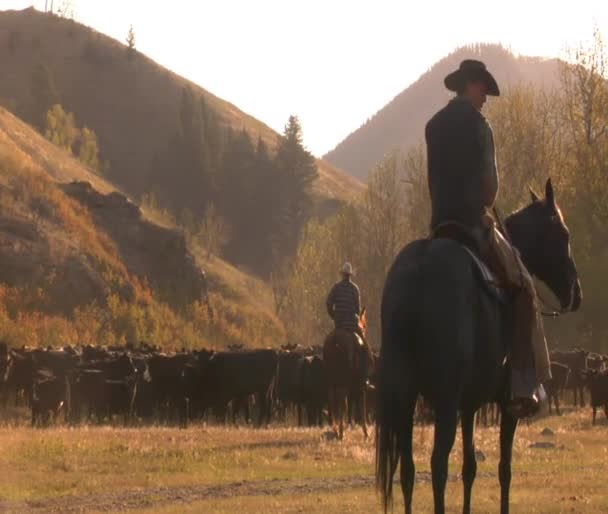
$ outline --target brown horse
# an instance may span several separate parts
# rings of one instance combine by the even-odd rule
[[[339,439],[343,439],[344,427],[344,419],[347,412],[347,405],[349,392],[358,391],[362,400],[362,425],[364,436],[368,437],[366,422],[366,385],[370,360],[368,348],[359,335],[348,330],[342,329],[335,329],[327,337],[323,346],[323,358],[327,375],[329,408],[335,433]],[[362,309],[359,319],[359,326],[364,336],[366,332],[366,308]]]

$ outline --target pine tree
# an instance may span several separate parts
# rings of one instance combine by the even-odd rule
[[[311,153],[303,146],[303,138],[301,125],[297,117],[292,115],[285,128],[284,133],[280,140],[275,161],[278,177],[277,183],[279,211],[275,219],[276,225],[274,232],[275,260],[279,260],[294,253],[297,247],[301,231],[310,214],[312,203],[312,185],[318,176],[318,172],[315,160]]]
[[[127,46],[127,56],[130,61],[134,58],[136,51],[136,41],[134,29],[132,24],[131,24],[128,32],[126,40]]]
[[[214,198],[215,190],[213,171],[210,164],[210,153],[207,142],[204,123],[201,110],[201,103],[190,87],[184,87],[178,109],[178,121],[177,128],[169,140],[166,151],[154,160],[152,173],[158,189],[159,199],[172,208],[177,212],[181,212],[185,208],[190,209],[196,217],[202,216],[209,201]]]

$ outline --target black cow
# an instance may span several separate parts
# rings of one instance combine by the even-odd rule
[[[97,409],[99,419],[111,419],[113,415],[123,416],[125,425],[127,425],[133,414],[136,394],[137,390],[137,381],[135,377],[119,380],[111,379],[105,379],[104,384],[103,395],[101,403]]]
[[[9,382],[13,361],[11,354],[6,343],[0,341],[0,396],[3,406],[6,407],[8,400],[8,394]]]
[[[255,350],[251,351],[231,352],[218,352],[212,355],[207,361],[202,363],[202,374],[206,403],[212,406],[216,412],[226,412],[228,405],[232,400],[254,395],[259,408],[258,419],[258,425],[262,425],[263,421],[270,422],[274,390],[278,368],[278,353],[273,350]]]
[[[69,382],[67,377],[57,377],[46,371],[41,371],[37,373],[40,376],[34,380],[32,385],[30,401],[32,415],[31,419],[32,427],[37,426],[47,426],[51,419],[55,422],[60,412],[66,405],[70,396]]]
[[[588,370],[586,374],[587,381],[591,394],[591,404],[593,412],[592,423],[595,426],[596,418],[596,412],[598,407],[603,407],[606,416],[608,419],[608,371]]]
[[[303,355],[297,351],[291,350],[279,352],[279,365],[275,392],[275,396],[277,403],[278,416],[285,421],[288,408],[297,405],[300,392],[300,385],[298,382],[298,369]]]
[[[53,349],[36,349],[32,351],[33,369],[43,369],[50,370],[57,378],[65,378],[76,366],[79,360],[77,355],[71,351],[67,351],[62,349],[57,350]]]
[[[15,394],[15,405],[19,405],[19,399],[22,397],[27,404],[31,396],[32,384],[34,373],[34,365],[31,351],[23,348],[11,351],[12,368],[8,380],[8,388],[13,390]]]
[[[187,384],[184,383],[184,375],[187,367],[196,369],[198,365],[198,357],[190,352],[173,355],[156,354],[148,358],[148,367],[152,385],[155,407],[166,422],[180,417],[183,421],[186,398],[188,398],[186,390],[195,391],[197,381],[189,377]]]
[[[569,366],[570,372],[567,389],[572,389],[574,397],[574,405],[577,406],[580,402],[580,406],[585,407],[584,391],[586,379],[587,359],[589,352],[584,350],[574,350],[570,351],[555,351],[551,352],[551,361]]]
[[[99,369],[82,369],[70,376],[71,394],[70,417],[71,423],[78,423],[84,411],[86,421],[91,421],[92,417],[96,415],[98,423],[102,421],[99,416],[99,407],[104,403],[104,385],[106,378],[104,371]]]
[[[596,353],[589,353],[586,360],[587,366],[590,369],[598,371],[602,370],[604,367],[604,360],[603,356]]]
[[[306,410],[308,426],[312,426],[317,425],[322,427],[323,419],[323,409],[327,404],[327,397],[328,385],[322,358],[319,355],[300,358],[297,376],[299,384],[298,413],[298,424],[302,426],[302,407]]]
[[[570,368],[566,365],[556,362],[551,362],[551,370],[552,378],[543,384],[547,394],[549,406],[549,413],[552,414],[552,403],[554,403],[557,414],[561,415],[559,403],[559,393],[568,387],[568,382],[570,374]]]
[[[82,363],[78,367],[82,369],[98,370],[103,372],[106,379],[115,380],[121,380],[132,377],[136,374],[136,369],[132,360],[129,354],[125,353],[117,356],[111,356],[102,360],[96,360]]]

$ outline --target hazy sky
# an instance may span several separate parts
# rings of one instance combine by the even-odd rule
[[[124,42],[130,23],[135,29],[138,49],[165,66],[188,78],[280,131],[291,113],[298,114],[303,125],[306,145],[317,155],[325,153],[423,73],[435,62],[459,46],[476,42],[500,42],[523,55],[560,56],[566,44],[573,44],[590,37],[595,23],[608,38],[608,0],[511,0],[507,2],[442,0],[94,0],[73,0],[75,19]],[[44,8],[45,0],[0,0],[0,9]],[[56,8],[66,0],[54,0]]]

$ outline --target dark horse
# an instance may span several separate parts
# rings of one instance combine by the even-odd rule
[[[382,340],[377,397],[376,456],[376,478],[386,511],[392,502],[392,481],[397,465],[401,459],[400,476],[406,514],[412,512],[412,497],[415,475],[412,447],[413,416],[417,398],[419,394],[431,403],[435,416],[434,446],[431,462],[435,514],[445,513],[444,495],[448,472],[448,460],[455,438],[459,412],[463,437],[463,455],[464,513],[470,513],[472,487],[476,472],[474,437],[474,414],[485,402],[496,401],[503,406],[507,397],[508,355],[509,332],[512,326],[512,309],[508,302],[500,303],[482,283],[470,255],[457,243],[448,239],[417,240],[404,248],[397,257],[386,279],[382,307]],[[539,199],[533,192],[531,204],[506,219],[507,230],[529,271],[548,286],[560,301],[563,310],[577,310],[581,303],[581,290],[576,268],[570,252],[569,234],[555,200],[552,185],[548,179],[544,199]],[[503,409],[500,427],[500,461],[498,469],[501,492],[501,514],[508,514],[513,439],[518,421]]]
[[[343,439],[344,427],[344,419],[348,409],[348,397],[359,400],[361,405],[362,425],[364,437],[368,437],[366,422],[366,388],[371,358],[366,348],[358,335],[348,330],[336,329],[327,336],[323,346],[323,359],[325,366],[328,388],[328,404],[335,432],[339,439]],[[359,325],[364,335],[366,330],[366,311],[364,307],[360,315]]]

